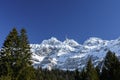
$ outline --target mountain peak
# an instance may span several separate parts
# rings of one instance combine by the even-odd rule
[[[67,38],[63,43],[73,47],[78,46],[80,46],[80,44],[75,41],[76,40],[70,39]]]
[[[101,41],[103,39],[96,37],[91,37],[87,40],[85,41]]]
[[[58,39],[56,37],[52,37],[48,40],[58,41]]]
[[[84,46],[85,45],[91,46],[98,45],[105,42],[107,40],[103,40],[100,38],[94,37],[90,37],[89,39],[84,42]]]
[[[42,44],[53,45],[61,44],[62,42],[57,39],[58,38],[52,37],[51,38],[47,40],[43,40],[42,43]]]

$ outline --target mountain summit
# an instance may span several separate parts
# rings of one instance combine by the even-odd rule
[[[80,44],[74,40],[72,39],[67,39],[64,41],[63,42],[58,40],[57,38],[53,37],[47,40],[43,40],[41,44],[30,44],[32,53],[33,53],[32,56],[33,66],[37,68],[38,66],[44,68],[53,69],[58,68],[56,69],[67,70],[73,70],[77,69],[81,70],[85,65],[89,58],[91,57],[91,58],[93,62],[94,66],[101,65],[106,54],[109,50],[113,52],[115,52],[118,57],[120,56],[120,38],[113,40],[103,40],[99,38],[93,37],[92,37],[87,40],[82,44]]]

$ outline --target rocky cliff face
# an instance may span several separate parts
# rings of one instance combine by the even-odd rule
[[[90,57],[91,57],[94,65],[100,65],[102,63],[105,56],[108,51],[111,50],[113,53],[114,51],[119,58],[120,54],[120,38],[113,40],[103,40],[99,38],[93,37],[92,37],[85,41],[82,45],[78,43],[72,39],[66,39],[66,40],[62,42],[53,37],[52,38],[47,40],[43,40],[41,44],[30,44],[32,53],[32,56],[33,66],[36,67],[40,66],[39,67],[51,69],[56,68],[64,70],[72,70],[79,69],[83,68]]]

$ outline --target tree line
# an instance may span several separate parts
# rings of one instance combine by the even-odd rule
[[[0,51],[0,80],[120,80],[120,62],[114,52],[108,51],[105,58],[104,59],[102,64],[100,68],[99,66],[94,67],[94,66],[92,63],[91,57],[88,61],[85,67],[80,71],[77,69],[74,71],[68,71],[70,70],[65,71],[57,69],[54,69],[50,71],[46,69],[43,69],[39,67],[37,69],[33,68],[31,58],[32,53],[31,52],[26,30],[25,29],[21,29],[19,33],[16,28],[13,28],[10,32],[6,38]]]

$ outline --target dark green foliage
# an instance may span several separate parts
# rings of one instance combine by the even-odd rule
[[[101,79],[103,80],[107,80],[105,79],[110,80],[119,80],[120,78],[120,63],[118,59],[115,55],[115,53],[113,53],[110,51],[109,51],[106,56],[105,59],[104,64],[102,70]]]
[[[21,32],[20,37],[20,50],[21,56],[20,56],[23,61],[22,60],[23,65],[31,65],[31,60],[30,62],[31,58],[31,53],[29,43],[27,36],[26,31],[25,29],[21,29],[21,30],[20,34]]]
[[[75,71],[75,80],[80,80],[80,74],[77,68]]]
[[[17,75],[17,80],[35,80],[35,72],[33,68],[31,67],[24,67],[24,69],[23,67],[19,73],[18,77]]]
[[[80,74],[80,80],[86,80],[86,76],[87,77],[85,69],[83,68]]]
[[[51,70],[51,71],[44,69],[38,68],[36,71],[36,79],[34,80],[75,80],[74,77],[75,73],[74,75],[74,72],[70,71],[64,71],[55,69],[57,70]],[[79,72],[78,71],[78,73],[79,73]]]
[[[99,78],[97,72],[92,63],[92,62],[91,58],[90,58],[87,64],[86,69],[86,80],[99,80]]]
[[[101,75],[99,66],[96,66],[95,68],[98,76],[100,80],[100,75]]]
[[[12,75],[13,71],[13,69],[15,69],[16,62],[18,57],[19,51],[19,42],[18,33],[16,29],[14,27],[13,30],[10,32],[5,41],[2,48],[0,58],[1,56],[0,62],[1,60],[0,64],[1,68],[0,67],[1,71],[1,75],[6,75],[4,76],[8,75]]]
[[[1,75],[0,80],[12,80],[11,76],[7,75],[8,76],[2,76]]]
[[[12,80],[16,80],[18,77],[18,75],[20,79],[20,76],[23,78],[25,78],[25,80],[29,80],[28,76],[26,79],[25,77],[29,75],[25,75],[24,77],[20,74],[27,73],[27,72],[30,73],[32,76],[33,71],[32,73],[33,70],[29,70],[32,68],[31,65],[31,55],[30,48],[27,37],[25,29],[22,29],[20,35],[19,34],[17,30],[15,29],[17,28],[13,28],[11,32],[10,32],[6,38],[6,39],[1,50],[0,55],[0,76],[3,80],[6,75],[7,78],[8,74],[10,76]]]

